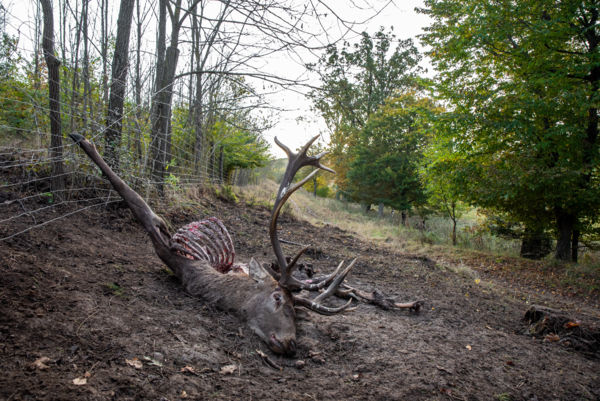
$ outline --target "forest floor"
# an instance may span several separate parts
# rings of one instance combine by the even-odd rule
[[[425,300],[421,314],[383,310],[362,303],[356,310],[331,317],[298,310],[298,353],[293,359],[276,356],[235,316],[218,310],[199,299],[189,297],[156,256],[148,238],[127,209],[88,210],[0,243],[0,400],[178,400],[182,399],[249,400],[596,400],[600,399],[600,359],[598,353],[582,352],[561,344],[556,337],[538,338],[529,335],[522,316],[533,303],[563,310],[584,326],[599,324],[598,298],[574,296],[519,283],[518,269],[508,276],[486,268],[479,258],[470,266],[437,252],[431,255],[416,254],[358,239],[356,235],[328,225],[317,227],[286,214],[280,218],[281,238],[314,247],[305,259],[319,272],[329,271],[343,259],[360,258],[347,281],[363,288],[377,288],[401,301]],[[213,215],[222,219],[234,238],[238,260],[247,260],[252,256],[264,263],[273,261],[267,231],[269,212],[265,207],[228,202],[207,195],[197,198],[192,205],[161,208],[162,215],[175,227]],[[0,220],[22,212],[17,202],[0,208]],[[267,365],[259,353],[263,352],[282,369]],[[298,249],[292,245],[284,246],[288,254]]]

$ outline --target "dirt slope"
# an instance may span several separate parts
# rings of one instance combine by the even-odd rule
[[[185,294],[155,255],[146,236],[125,209],[81,213],[0,244],[0,400],[125,400],[232,399],[341,400],[595,400],[600,398],[600,359],[521,334],[520,318],[529,306],[496,290],[498,283],[478,282],[467,276],[449,272],[430,260],[374,247],[334,227],[317,228],[284,215],[281,238],[318,247],[315,260],[307,259],[319,271],[328,271],[341,260],[360,254],[360,259],[349,281],[367,288],[375,287],[402,300],[424,299],[427,303],[421,315],[384,311],[365,305],[346,315],[326,317],[304,312],[298,312],[299,353],[295,359],[279,358],[271,353],[238,319]],[[211,215],[220,216],[234,237],[240,260],[253,256],[263,261],[272,260],[266,233],[268,210],[205,199],[195,213],[180,211],[166,215],[174,227]],[[256,351],[261,350],[284,369],[277,370],[266,365]],[[0,209],[0,219],[19,211],[15,204]],[[594,320],[592,316],[578,314],[582,321]],[[302,369],[296,367],[297,359],[306,362]]]

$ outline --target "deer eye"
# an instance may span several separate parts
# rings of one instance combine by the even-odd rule
[[[279,307],[282,303],[283,298],[281,294],[278,292],[274,292],[272,295],[272,297],[275,302],[277,307]]]

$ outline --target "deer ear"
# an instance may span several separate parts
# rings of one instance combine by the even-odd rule
[[[270,274],[252,257],[248,265],[248,275],[257,282],[263,282],[269,278],[271,278]]]

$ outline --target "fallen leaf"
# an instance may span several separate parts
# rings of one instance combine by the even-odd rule
[[[161,367],[163,367],[163,364],[160,362],[147,356],[143,356],[144,360],[148,361],[150,365]]]
[[[183,389],[180,395],[181,398],[187,398],[188,396],[187,392],[184,390]]]
[[[556,342],[560,340],[560,338],[557,334],[553,333],[552,333],[545,336],[545,341],[550,342]]]
[[[32,366],[37,369],[42,370],[49,369],[49,366],[45,364],[48,362],[50,362],[50,358],[46,357],[40,357],[32,363]]]
[[[91,377],[91,372],[87,371],[84,373],[84,377],[87,378]]]
[[[127,359],[124,361],[131,366],[132,366],[137,369],[142,369],[143,365],[143,364],[137,357],[133,357],[131,360]]]
[[[569,321],[564,324],[564,328],[572,328],[581,326],[579,321]]]
[[[476,279],[473,281],[477,284],[478,284],[482,281],[479,279],[480,278]]]
[[[237,368],[238,367],[234,364],[230,364],[232,365],[226,365],[221,368],[220,373],[224,375],[227,374],[233,374]]]
[[[81,377],[73,379],[73,384],[79,386],[86,385],[87,383],[87,378],[83,377]]]
[[[472,347],[470,345],[466,345],[466,347],[465,348],[470,351],[471,349],[472,351]]]
[[[187,373],[196,374],[194,367],[190,366],[186,366],[180,369],[182,370],[179,370],[183,373]]]

